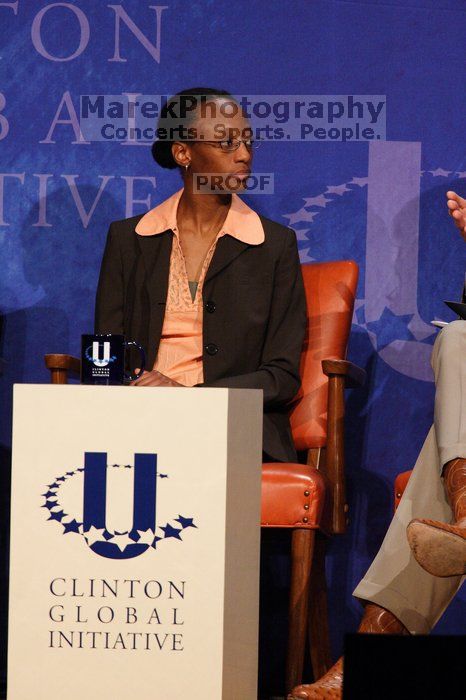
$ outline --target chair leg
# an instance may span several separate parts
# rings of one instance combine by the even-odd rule
[[[291,573],[289,611],[289,623],[286,678],[286,688],[287,694],[302,681],[302,676],[308,619],[309,591],[311,566],[313,557],[315,534],[315,530],[301,529],[295,529],[292,533],[291,556]]]
[[[317,531],[315,544],[313,561],[310,579],[309,626],[310,650],[314,681],[325,674],[332,664],[328,622],[327,587],[325,569],[326,537]]]

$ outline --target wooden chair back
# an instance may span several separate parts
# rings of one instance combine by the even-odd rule
[[[302,387],[297,397],[298,401],[290,413],[290,418],[293,436],[297,450],[306,450],[324,447],[327,443],[327,431],[328,377],[324,373],[321,360],[330,359],[345,359],[352,318],[355,297],[358,279],[358,265],[353,261],[334,261],[330,262],[302,264],[302,268],[308,311],[308,322],[301,360],[301,371]]]

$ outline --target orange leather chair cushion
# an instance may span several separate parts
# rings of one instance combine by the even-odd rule
[[[262,474],[262,498],[261,527],[300,528],[315,529],[321,527],[324,517],[326,501],[326,484],[323,475],[316,469],[310,466],[292,463],[264,463]]]
[[[358,280],[358,265],[352,261],[330,262],[301,264],[307,304],[308,326],[303,348],[300,371],[302,386],[296,398],[297,403],[290,412],[290,419],[295,446],[299,450],[325,446],[327,435],[327,407],[328,379],[323,373],[321,363],[322,359],[345,359],[347,341],[351,325],[354,299]]]
[[[396,510],[403,495],[412,472],[411,470],[398,474],[395,480],[395,490],[394,509]]]

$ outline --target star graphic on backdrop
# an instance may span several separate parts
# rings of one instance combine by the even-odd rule
[[[368,184],[368,177],[359,178],[357,177],[353,177],[349,184],[356,185],[360,187],[363,187]]]
[[[126,468],[131,469],[132,467],[132,465],[128,464],[127,464],[123,466],[125,467],[123,468]]]
[[[309,212],[304,207],[294,213],[282,215],[289,220],[289,225],[292,225],[297,222],[302,221],[308,221],[312,222],[313,218],[317,215],[317,212]]]
[[[74,519],[67,523],[62,523],[64,530],[62,534],[66,534],[71,532],[78,533],[80,532],[80,526],[83,525]]]
[[[376,335],[377,343],[377,349],[380,350],[395,340],[415,340],[414,336],[409,329],[408,325],[415,314],[398,315],[394,314],[391,310],[385,307],[379,319],[376,321],[367,322],[366,326],[368,330]]]
[[[152,545],[154,541],[155,535],[154,531],[150,530],[152,529],[148,529],[145,531],[137,531],[139,535],[138,544],[145,544]]]
[[[308,249],[310,243],[309,239],[306,235],[309,229],[296,230],[295,231],[298,243],[298,250],[303,250]],[[307,252],[306,258],[306,262],[314,262],[315,258],[311,257]]]
[[[75,472],[71,471],[67,472],[66,471],[66,475],[71,476],[73,476]]]
[[[364,306],[361,306],[355,310],[355,313],[357,321],[360,326],[365,326],[365,311]]]
[[[46,500],[44,504],[40,507],[45,507],[49,509],[49,510],[58,505],[58,504],[56,497],[53,501],[51,500]]]
[[[459,171],[454,174],[457,175],[458,178],[462,179],[466,178],[466,171]]]
[[[319,213],[320,212],[312,212],[305,209],[301,210],[301,218],[298,220],[300,221],[312,223],[312,222]]]
[[[51,511],[50,512],[50,516],[47,520],[55,520],[59,522],[65,517],[65,514],[63,510],[55,512]]]
[[[92,526],[88,530],[83,533],[89,545],[91,545],[99,541],[103,541],[103,533],[105,532],[105,528],[99,529]]]
[[[308,207],[309,206],[314,206],[321,207],[325,208],[327,203],[331,202],[333,200],[327,198],[322,194],[314,197],[303,198],[305,203],[304,206]]]
[[[57,497],[57,495],[55,491],[50,490],[43,494],[41,494],[41,495],[46,498],[53,497]]]
[[[328,185],[323,193],[310,197],[303,197],[304,206],[299,209],[295,212],[283,215],[284,218],[288,219],[288,225],[293,226],[300,222],[305,222],[314,223],[314,219],[322,212],[318,211],[308,211],[305,207],[320,207],[324,209],[335,201],[335,196],[341,196],[347,192],[354,192],[356,187],[363,187],[368,185],[369,177],[353,177],[349,182],[345,182],[339,185]],[[310,229],[305,229],[295,230],[298,242],[298,246],[299,250],[303,250],[308,246],[309,241],[306,235]],[[308,255],[306,257],[307,262],[316,260]],[[326,195],[334,195],[332,198]]]
[[[163,538],[156,536],[155,536],[154,540],[151,546],[155,551],[157,543],[158,542]]]
[[[65,476],[61,476],[56,479],[56,482],[64,482],[66,478]]]
[[[162,479],[168,478],[168,474],[158,474],[159,478]]]
[[[83,472],[84,470],[84,468],[79,468],[75,471],[79,472]]]
[[[134,542],[128,535],[128,533],[124,533],[118,534],[118,533],[114,535],[111,543],[117,545],[119,549],[123,552],[129,544],[134,544]]]
[[[172,527],[169,523],[164,527],[159,528],[164,531],[164,537],[166,538],[170,538],[172,537],[181,540],[181,538],[180,534],[182,530]]]
[[[59,488],[59,485],[56,481],[49,485],[48,484],[48,488],[51,489],[55,489],[55,490]]]
[[[428,171],[432,176],[436,177],[441,176],[445,177],[451,174],[452,172],[453,171],[448,171],[441,168],[437,168],[437,169]]]
[[[352,191],[347,187],[345,183],[342,184],[337,186],[327,186],[325,194],[330,194],[341,195],[345,192]]]
[[[176,521],[180,523],[183,529],[188,527],[192,527],[197,528],[193,521],[193,518],[186,518],[180,515],[178,516],[180,517],[173,519]]]
[[[305,241],[308,245],[309,244],[309,240],[305,235],[310,229],[308,228],[306,229],[295,229],[296,236],[298,241],[299,242],[297,243]],[[306,260],[309,262],[310,258]]]
[[[364,306],[365,300],[366,299],[356,298],[354,302],[354,307],[356,310],[359,309]]]

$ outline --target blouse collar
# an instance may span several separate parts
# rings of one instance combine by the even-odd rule
[[[219,235],[230,235],[247,244],[256,245],[263,243],[265,239],[264,230],[259,215],[252,209],[236,194],[232,193],[231,202],[228,212]],[[177,233],[177,222],[176,217],[178,204],[184,189],[183,187],[154,208],[147,212],[139,221],[136,227],[136,233],[141,236],[150,236],[162,233],[170,229]]]

